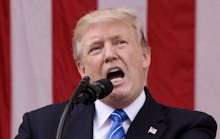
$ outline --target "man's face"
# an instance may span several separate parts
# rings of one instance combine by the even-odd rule
[[[144,87],[145,77],[146,71],[150,64],[150,51],[141,48],[138,43],[135,35],[134,30],[127,22],[107,22],[92,24],[82,37],[82,46],[81,53],[82,51],[81,60],[78,64],[78,70],[82,77],[89,76],[91,80],[89,81],[93,82],[100,79],[106,78],[110,79],[114,87],[114,88],[111,94],[103,99],[101,101],[115,108],[121,108],[128,105],[134,101],[140,94]]]

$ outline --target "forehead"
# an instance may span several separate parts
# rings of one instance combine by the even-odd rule
[[[134,38],[134,29],[131,24],[127,23],[128,22],[119,21],[116,21],[112,22],[106,22],[94,23],[90,25],[84,33],[81,40],[83,44],[84,42],[89,43],[94,41],[110,39],[121,38]]]

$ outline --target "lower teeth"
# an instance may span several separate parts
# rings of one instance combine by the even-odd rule
[[[117,82],[123,79],[121,78],[115,78],[110,80],[112,81],[110,82]]]

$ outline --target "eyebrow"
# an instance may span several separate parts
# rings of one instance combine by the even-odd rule
[[[91,39],[93,40],[89,40],[87,44],[87,46],[93,46],[91,45],[102,43],[104,39]]]
[[[105,37],[99,38],[93,37],[95,38],[91,38],[91,40],[90,40],[85,44],[88,46],[95,45],[93,44],[98,44],[104,42],[104,40],[116,40],[122,38],[124,38],[126,39],[127,37],[125,38],[125,37],[121,37],[123,36],[119,34],[112,34],[114,35],[109,35]]]
[[[120,34],[114,34],[108,37],[110,40],[114,40],[118,39],[123,38]]]

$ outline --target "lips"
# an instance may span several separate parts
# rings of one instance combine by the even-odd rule
[[[118,82],[122,80],[124,76],[124,72],[119,68],[117,67],[118,68],[114,68],[110,69],[107,75],[107,79],[111,80],[112,83],[114,83]]]

